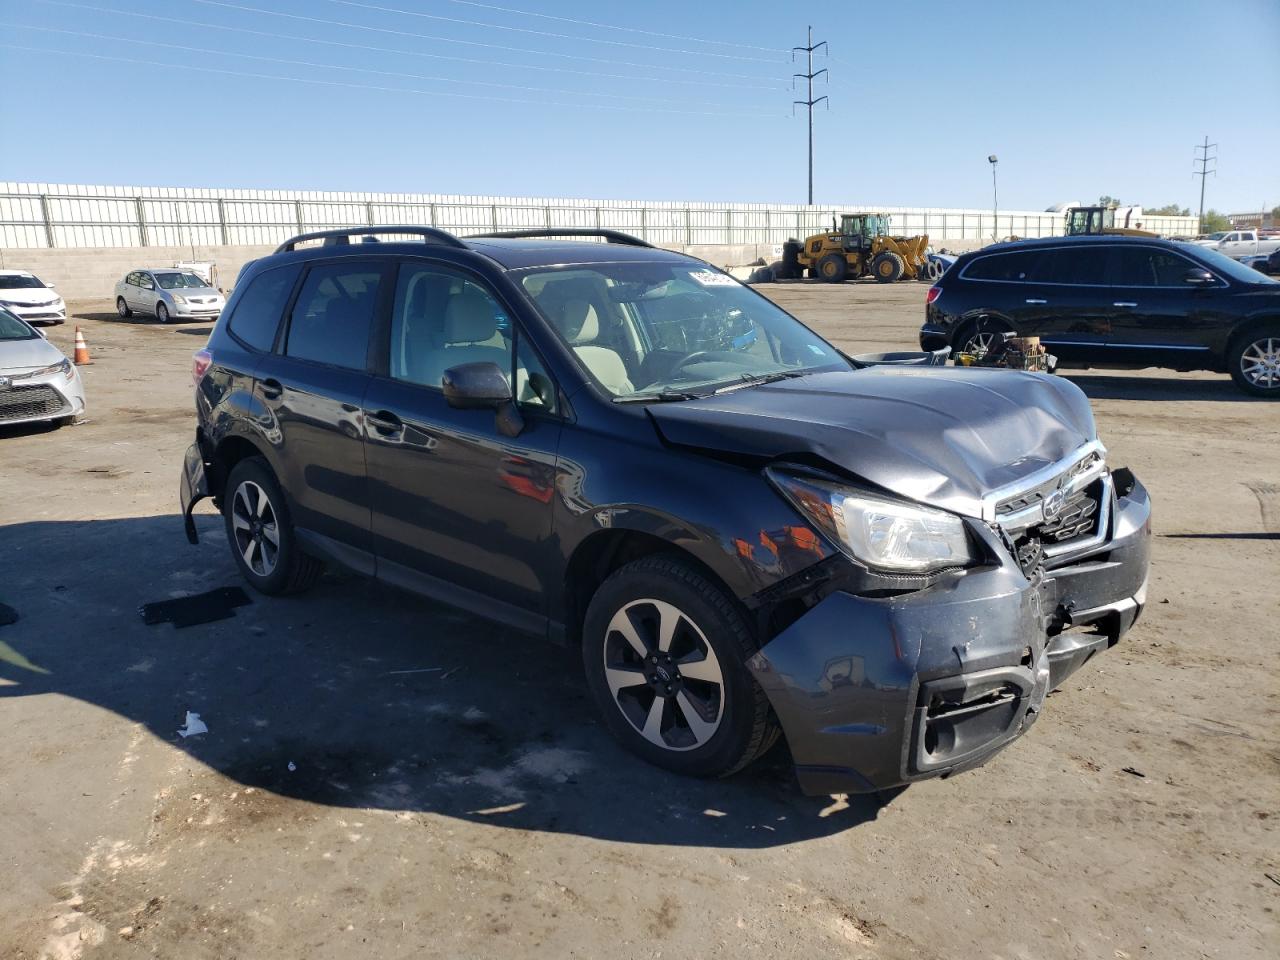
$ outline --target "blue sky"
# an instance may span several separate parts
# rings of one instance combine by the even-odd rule
[[[1219,145],[1218,175],[1208,182],[1206,205],[1229,212],[1280,204],[1280,0],[1110,0],[803,4],[761,0],[648,0],[625,3],[557,0],[0,0],[0,128],[6,132],[0,180],[623,198],[804,202],[806,122],[792,111],[790,46],[803,43],[807,25],[830,44],[830,84],[817,87],[831,102],[816,112],[816,201],[986,208],[991,203],[990,153],[998,154],[1001,208],[1040,209],[1060,200],[1092,200],[1104,193],[1149,206],[1199,203],[1192,148],[1206,134]]]

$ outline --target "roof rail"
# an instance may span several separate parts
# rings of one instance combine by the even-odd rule
[[[324,246],[349,245],[353,236],[372,238],[376,235],[400,235],[421,236],[425,242],[466,249],[466,245],[454,235],[434,227],[418,226],[387,226],[354,227],[333,229],[301,234],[293,237],[276,248],[275,253],[292,251],[302,242],[320,239],[324,240]]]
[[[603,239],[609,243],[648,248],[653,248],[653,245],[635,236],[618,231],[606,229],[576,228],[540,228],[538,229],[518,230],[468,235],[468,239],[512,239],[535,238],[576,237],[595,237]]]

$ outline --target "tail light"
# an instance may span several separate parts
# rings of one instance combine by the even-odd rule
[[[198,387],[201,381],[211,365],[212,359],[211,353],[206,349],[201,349],[193,354],[192,369],[192,373],[193,385]]]
[[[932,304],[938,300],[942,293],[942,288],[934,284],[927,292],[926,299],[926,305]]]

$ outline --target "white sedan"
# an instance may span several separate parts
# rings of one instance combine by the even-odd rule
[[[29,272],[17,270],[0,270],[0,307],[6,308],[27,322],[36,323],[63,324],[66,318],[66,306],[62,297],[53,291],[52,284],[46,284]]]
[[[84,388],[78,369],[38,331],[7,309],[0,307],[0,427],[23,423],[43,421],[70,422],[85,411]]]

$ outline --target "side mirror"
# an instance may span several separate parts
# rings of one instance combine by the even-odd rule
[[[56,288],[56,283],[52,282],[45,282],[45,288],[52,289]]]
[[[494,408],[512,400],[511,388],[500,367],[494,362],[464,363],[448,369],[443,374],[442,384],[445,397],[450,406],[459,409]]]
[[[523,431],[524,421],[515,402],[510,384],[499,366],[492,362],[473,362],[459,365],[445,370],[442,379],[442,387],[446,400],[450,406],[459,409],[494,409],[497,429],[506,437],[516,437]]]
[[[1209,270],[1198,268],[1192,268],[1185,272],[1183,279],[1185,284],[1196,286],[1211,286],[1215,284],[1216,280],[1213,274]]]

